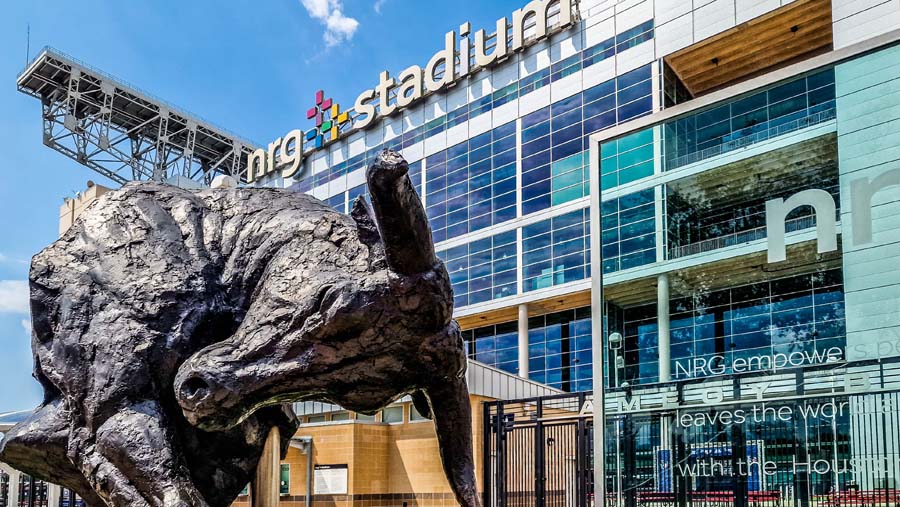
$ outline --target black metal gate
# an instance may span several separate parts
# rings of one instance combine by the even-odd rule
[[[492,507],[589,507],[589,499],[592,493],[592,425],[590,419],[561,417],[582,406],[586,398],[584,393],[540,398],[518,403],[492,403],[485,405],[484,477],[485,483],[485,505]]]
[[[879,392],[792,397],[759,403],[746,401],[717,406],[718,420],[709,408],[693,406],[666,411],[610,414],[606,422],[606,507],[900,507],[900,391],[880,388]],[[594,507],[592,417],[585,404],[591,394],[580,393],[539,398],[488,403],[484,408],[484,482],[486,507]],[[740,423],[720,417],[725,413],[742,418]]]

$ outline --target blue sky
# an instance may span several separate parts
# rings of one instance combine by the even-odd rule
[[[63,198],[83,189],[88,178],[107,185],[103,177],[41,145],[40,103],[15,91],[15,78],[26,65],[26,27],[30,24],[30,58],[47,44],[116,76],[176,105],[259,143],[268,142],[293,129],[310,127],[304,115],[319,88],[347,109],[361,91],[376,86],[379,71],[388,69],[393,75],[412,64],[424,65],[443,44],[443,33],[471,20],[474,31],[482,27],[492,33],[495,20],[524,5],[525,0],[379,0],[373,1],[335,0],[189,1],[31,0],[4,3],[0,34],[0,217],[0,356],[0,412],[32,408],[42,400],[39,386],[31,377],[30,336],[26,286],[29,258],[57,237],[59,207]]]

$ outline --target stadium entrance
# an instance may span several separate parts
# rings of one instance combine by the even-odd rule
[[[892,372],[897,364],[884,360],[811,367],[780,376],[775,383],[772,375],[757,374],[714,379],[697,379],[677,384],[680,401],[691,396],[692,387],[728,384],[736,390],[734,400],[740,400],[740,393],[764,376],[771,385],[764,400],[727,402],[715,405],[629,411],[620,409],[636,396],[651,397],[646,391],[661,391],[661,386],[608,391],[607,397],[606,446],[606,506],[798,507],[900,505],[900,414],[900,386]],[[493,507],[593,507],[592,421],[590,392],[547,397],[495,402],[485,405],[484,448],[485,505]],[[840,377],[850,371],[868,371],[871,387],[864,392],[839,394]]]

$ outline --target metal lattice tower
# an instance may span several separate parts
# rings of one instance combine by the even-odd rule
[[[247,155],[257,148],[254,144],[198,118],[92,67],[51,48],[45,48],[17,79],[18,90],[41,100],[44,144],[121,184],[131,180],[154,180],[161,181],[180,176],[207,186],[217,174],[229,175],[245,183]]]

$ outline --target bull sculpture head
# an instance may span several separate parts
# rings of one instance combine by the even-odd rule
[[[459,328],[452,318],[452,290],[446,269],[436,257],[429,226],[422,204],[407,174],[409,167],[399,154],[385,150],[367,173],[372,209],[361,199],[355,202],[347,228],[334,226],[314,230],[293,243],[282,246],[279,254],[269,262],[254,299],[237,331],[231,337],[198,351],[181,366],[175,381],[176,396],[188,421],[203,430],[218,431],[233,427],[262,407],[288,402],[313,400],[337,404],[352,411],[370,415],[404,395],[411,395],[418,412],[434,419],[445,471],[459,502],[466,507],[479,506],[472,457],[471,414],[465,378],[466,358]]]

